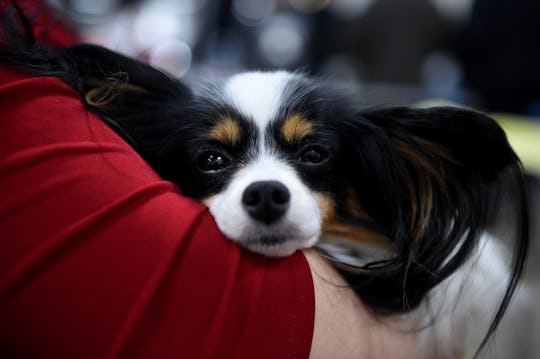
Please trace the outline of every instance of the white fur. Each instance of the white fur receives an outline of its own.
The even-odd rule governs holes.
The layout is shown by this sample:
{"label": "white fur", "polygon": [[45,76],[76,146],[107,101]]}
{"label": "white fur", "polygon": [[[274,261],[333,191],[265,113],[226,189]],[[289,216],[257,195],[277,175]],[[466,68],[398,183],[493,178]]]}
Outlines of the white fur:
{"label": "white fur", "polygon": [[441,359],[461,357],[472,357],[488,329],[510,279],[509,274],[508,262],[509,255],[498,240],[490,235],[484,234],[474,255],[458,270],[429,293],[427,300],[415,311],[407,316],[409,323],[414,323],[419,328],[423,328],[420,337],[420,345],[428,350],[427,357]]}
{"label": "white fur", "polygon": [[[235,75],[225,82],[224,95],[237,110],[252,121],[257,126],[260,146],[257,156],[252,162],[237,172],[226,189],[220,193],[205,200],[219,227],[226,236],[252,251],[270,256],[287,256],[299,249],[312,247],[319,237],[321,229],[321,215],[314,193],[303,184],[295,170],[283,161],[275,157],[271,148],[266,148],[265,133],[269,125],[278,114],[286,85],[296,75],[283,71],[276,72],[252,72]],[[290,192],[290,206],[284,216],[275,223],[266,225],[253,219],[247,214],[242,205],[242,196],[246,188],[255,181],[274,180],[283,183]],[[287,241],[274,245],[263,245],[258,239],[271,236],[285,238]]]}
{"label": "white fur", "polygon": [[[313,246],[319,237],[321,228],[321,216],[317,202],[311,190],[301,182],[298,176],[290,166],[269,155],[265,154],[251,164],[239,171],[225,190],[205,201],[214,217],[220,229],[226,236],[252,251],[271,256],[286,256],[292,254],[298,249],[307,248]],[[247,186],[254,182],[264,180],[276,180],[286,185],[290,192],[290,206],[283,218],[268,226],[254,220],[247,214],[242,205],[242,195]],[[270,246],[261,244],[257,240],[266,236],[279,236],[288,240],[279,244]]]}
{"label": "white fur", "polygon": [[285,71],[277,71],[275,72],[253,72],[241,73],[231,77],[225,84],[225,94],[231,102],[241,113],[249,118],[256,124],[259,129],[259,135],[264,139],[264,131],[269,123],[278,113],[282,100],[283,93],[286,85],[295,75]]}
{"label": "white fur", "polygon": [[[485,335],[499,305],[510,279],[509,260],[511,256],[497,238],[485,233],[481,237],[478,247],[464,265],[430,292],[418,308],[407,314],[383,318],[384,323],[398,331],[410,333],[416,337],[417,343],[416,354],[418,358],[446,359],[463,358],[472,358]],[[349,256],[347,250],[343,250],[345,243],[333,238],[325,244],[324,239],[318,246],[331,250],[335,257],[349,264],[362,266],[365,262]],[[355,246],[356,249],[368,254],[368,261],[383,259],[388,255],[376,249]],[[514,298],[521,305],[528,300],[523,289],[519,289]],[[504,317],[504,321],[514,320],[516,304],[514,303]],[[482,357],[490,358],[494,357],[490,344]],[[499,347],[493,347],[500,351]]]}

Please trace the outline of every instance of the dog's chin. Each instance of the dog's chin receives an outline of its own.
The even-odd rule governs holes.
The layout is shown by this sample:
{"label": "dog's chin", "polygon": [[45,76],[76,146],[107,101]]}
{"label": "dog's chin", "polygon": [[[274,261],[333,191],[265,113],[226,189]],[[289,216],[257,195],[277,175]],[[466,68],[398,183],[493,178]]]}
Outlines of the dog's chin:
{"label": "dog's chin", "polygon": [[249,251],[267,256],[276,257],[281,257],[288,256],[299,250],[314,246],[320,236],[320,223],[316,218],[312,219],[312,223],[305,223],[299,224],[283,221],[269,226],[259,222],[250,220],[244,221],[240,221],[233,226],[229,226],[220,217],[216,217],[216,221],[221,231],[230,239]]}
{"label": "dog's chin", "polygon": [[317,202],[308,193],[299,197],[297,189],[294,194],[300,198],[291,200],[291,205],[287,212],[279,219],[269,224],[252,218],[242,206],[238,205],[240,196],[226,195],[215,196],[204,201],[215,219],[218,227],[225,236],[249,251],[267,256],[276,257],[288,256],[299,250],[314,246],[321,233],[321,217]]}
{"label": "dog's chin", "polygon": [[288,238],[284,236],[276,237],[278,236],[269,236],[265,237],[261,237],[256,239],[240,240],[242,239],[237,240],[230,238],[234,241],[238,243],[243,247],[252,252],[272,257],[283,257],[291,255],[299,250],[311,247],[317,242],[319,236],[314,236],[310,238],[303,239],[293,238]]}

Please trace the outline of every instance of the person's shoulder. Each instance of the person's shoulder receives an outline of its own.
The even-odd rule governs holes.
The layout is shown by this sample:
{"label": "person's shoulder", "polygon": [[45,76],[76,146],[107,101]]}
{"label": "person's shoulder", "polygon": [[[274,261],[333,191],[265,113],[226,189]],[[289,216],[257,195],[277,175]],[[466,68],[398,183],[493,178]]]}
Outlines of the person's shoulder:
{"label": "person's shoulder", "polygon": [[12,106],[18,102],[17,99],[20,99],[22,103],[28,103],[30,100],[42,97],[61,96],[80,101],[80,95],[74,89],[58,78],[50,76],[36,76],[23,71],[11,68],[7,66],[0,66],[0,101],[10,100],[9,104]]}

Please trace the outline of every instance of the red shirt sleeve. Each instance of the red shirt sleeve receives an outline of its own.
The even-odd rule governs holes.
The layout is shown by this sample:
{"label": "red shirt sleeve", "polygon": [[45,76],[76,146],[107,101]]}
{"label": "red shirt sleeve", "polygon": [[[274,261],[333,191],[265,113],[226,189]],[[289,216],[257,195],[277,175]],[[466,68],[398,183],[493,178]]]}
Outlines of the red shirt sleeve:
{"label": "red shirt sleeve", "polygon": [[300,358],[309,356],[314,320],[314,294],[310,269],[301,253],[277,261],[243,251],[220,234],[206,207],[182,196],[174,185],[161,179],[130,147],[96,117],[85,110],[77,93],[56,78],[30,78],[6,69],[0,71],[0,284],[0,357],[47,358]]}

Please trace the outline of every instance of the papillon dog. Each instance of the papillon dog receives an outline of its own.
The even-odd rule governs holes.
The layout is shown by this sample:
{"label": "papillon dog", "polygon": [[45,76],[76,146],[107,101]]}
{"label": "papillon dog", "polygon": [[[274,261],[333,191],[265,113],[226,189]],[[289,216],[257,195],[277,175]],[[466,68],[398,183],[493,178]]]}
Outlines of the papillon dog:
{"label": "papillon dog", "polygon": [[11,35],[0,51],[0,61],[39,75],[59,77],[79,92],[86,106],[135,148],[162,177],[176,184],[183,194],[205,203],[225,236],[250,251],[278,258],[315,245],[337,268],[360,298],[383,318],[401,316],[435,333],[440,349],[435,357],[454,357],[464,350],[456,333],[462,333],[461,322],[478,308],[488,320],[477,348],[483,348],[501,320],[523,272],[528,243],[528,222],[521,164],[496,121],[481,113],[464,108],[366,107],[355,95],[326,81],[300,73],[280,71],[243,73],[193,90],[180,81],[151,66],[95,45],[77,45],[66,48],[45,48],[32,42],[27,28],[26,35]]}

